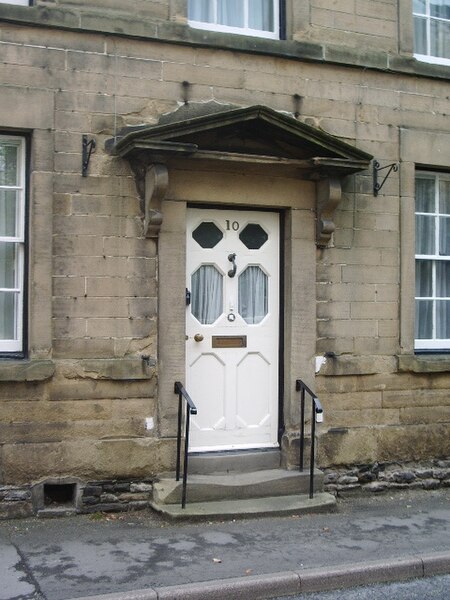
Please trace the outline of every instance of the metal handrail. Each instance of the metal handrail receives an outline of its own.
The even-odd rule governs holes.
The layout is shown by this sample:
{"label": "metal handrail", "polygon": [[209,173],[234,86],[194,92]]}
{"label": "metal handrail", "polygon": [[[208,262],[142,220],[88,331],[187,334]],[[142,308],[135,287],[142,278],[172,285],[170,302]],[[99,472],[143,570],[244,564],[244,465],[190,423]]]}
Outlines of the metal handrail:
{"label": "metal handrail", "polygon": [[184,448],[183,474],[182,495],[182,500],[181,505],[184,510],[186,503],[186,495],[188,468],[188,458],[190,423],[190,415],[197,415],[197,408],[180,381],[176,381],[174,385],[174,393],[178,395],[178,420],[177,443],[176,481],[180,481],[181,461],[181,441],[182,435],[183,409],[183,397],[185,401],[186,411],[184,439],[185,437]]}
{"label": "metal handrail", "polygon": [[323,408],[316,394],[301,380],[297,378],[296,383],[296,391],[301,391],[301,405],[300,428],[300,448],[299,471],[303,473],[304,463],[305,427],[305,398],[306,392],[311,398],[311,406],[312,410],[311,421],[311,430],[310,434],[311,438],[310,462],[309,496],[312,500],[314,493],[314,475],[315,441],[315,430],[316,420],[322,422],[323,420]]}

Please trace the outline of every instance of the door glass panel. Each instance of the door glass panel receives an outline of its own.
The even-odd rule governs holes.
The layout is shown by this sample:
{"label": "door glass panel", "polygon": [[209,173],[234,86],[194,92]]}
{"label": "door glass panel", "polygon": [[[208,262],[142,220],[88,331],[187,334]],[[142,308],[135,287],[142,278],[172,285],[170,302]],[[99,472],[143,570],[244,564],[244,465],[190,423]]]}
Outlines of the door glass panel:
{"label": "door glass panel", "polygon": [[239,235],[240,239],[248,249],[257,249],[261,248],[268,239],[268,235],[264,229],[258,224],[251,224],[246,225],[242,231]]}
{"label": "door glass panel", "polygon": [[211,324],[223,313],[223,276],[214,265],[203,265],[194,272],[191,279],[192,287],[191,292],[192,296],[191,309],[193,315],[201,324]]}
{"label": "door glass panel", "polygon": [[220,242],[223,237],[222,231],[212,222],[203,222],[193,231],[192,235],[195,241],[203,248],[213,248]]}
{"label": "door glass panel", "polygon": [[268,277],[259,266],[248,266],[239,277],[238,296],[238,307],[239,313],[248,324],[257,324],[265,317],[268,311]]}

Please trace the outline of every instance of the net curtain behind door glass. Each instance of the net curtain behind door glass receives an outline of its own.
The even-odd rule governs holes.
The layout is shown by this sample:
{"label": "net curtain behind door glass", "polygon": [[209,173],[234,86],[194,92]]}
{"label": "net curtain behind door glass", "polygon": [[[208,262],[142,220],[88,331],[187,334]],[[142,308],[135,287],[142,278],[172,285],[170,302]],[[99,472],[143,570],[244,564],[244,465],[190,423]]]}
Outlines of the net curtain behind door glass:
{"label": "net curtain behind door glass", "polygon": [[202,265],[192,276],[191,282],[192,284],[192,314],[201,324],[212,324],[221,315],[223,308],[223,275],[212,265]]}

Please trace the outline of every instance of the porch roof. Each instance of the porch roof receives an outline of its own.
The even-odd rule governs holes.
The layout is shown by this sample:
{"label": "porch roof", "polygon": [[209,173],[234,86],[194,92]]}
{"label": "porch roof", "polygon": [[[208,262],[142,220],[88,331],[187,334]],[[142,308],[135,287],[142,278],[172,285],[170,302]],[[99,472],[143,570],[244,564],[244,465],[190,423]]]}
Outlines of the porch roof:
{"label": "porch roof", "polygon": [[285,113],[281,113],[265,106],[257,105],[244,108],[212,102],[186,104],[175,111],[161,116],[157,124],[125,128],[114,138],[107,141],[106,146],[110,153],[123,157],[133,163],[148,164],[167,161],[174,158],[250,164],[254,165],[288,167],[295,170],[302,178],[319,179],[326,177],[342,177],[366,169],[373,157],[321,129],[304,123]]}

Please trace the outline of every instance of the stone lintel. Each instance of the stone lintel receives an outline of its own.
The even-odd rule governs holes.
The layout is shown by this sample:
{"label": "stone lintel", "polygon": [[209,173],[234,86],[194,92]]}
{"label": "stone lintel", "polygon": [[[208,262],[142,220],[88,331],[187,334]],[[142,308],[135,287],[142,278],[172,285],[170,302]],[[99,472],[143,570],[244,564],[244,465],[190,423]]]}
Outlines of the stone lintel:
{"label": "stone lintel", "polygon": [[54,375],[55,369],[55,363],[51,360],[4,360],[0,362],[0,381],[43,381],[49,379]]}

